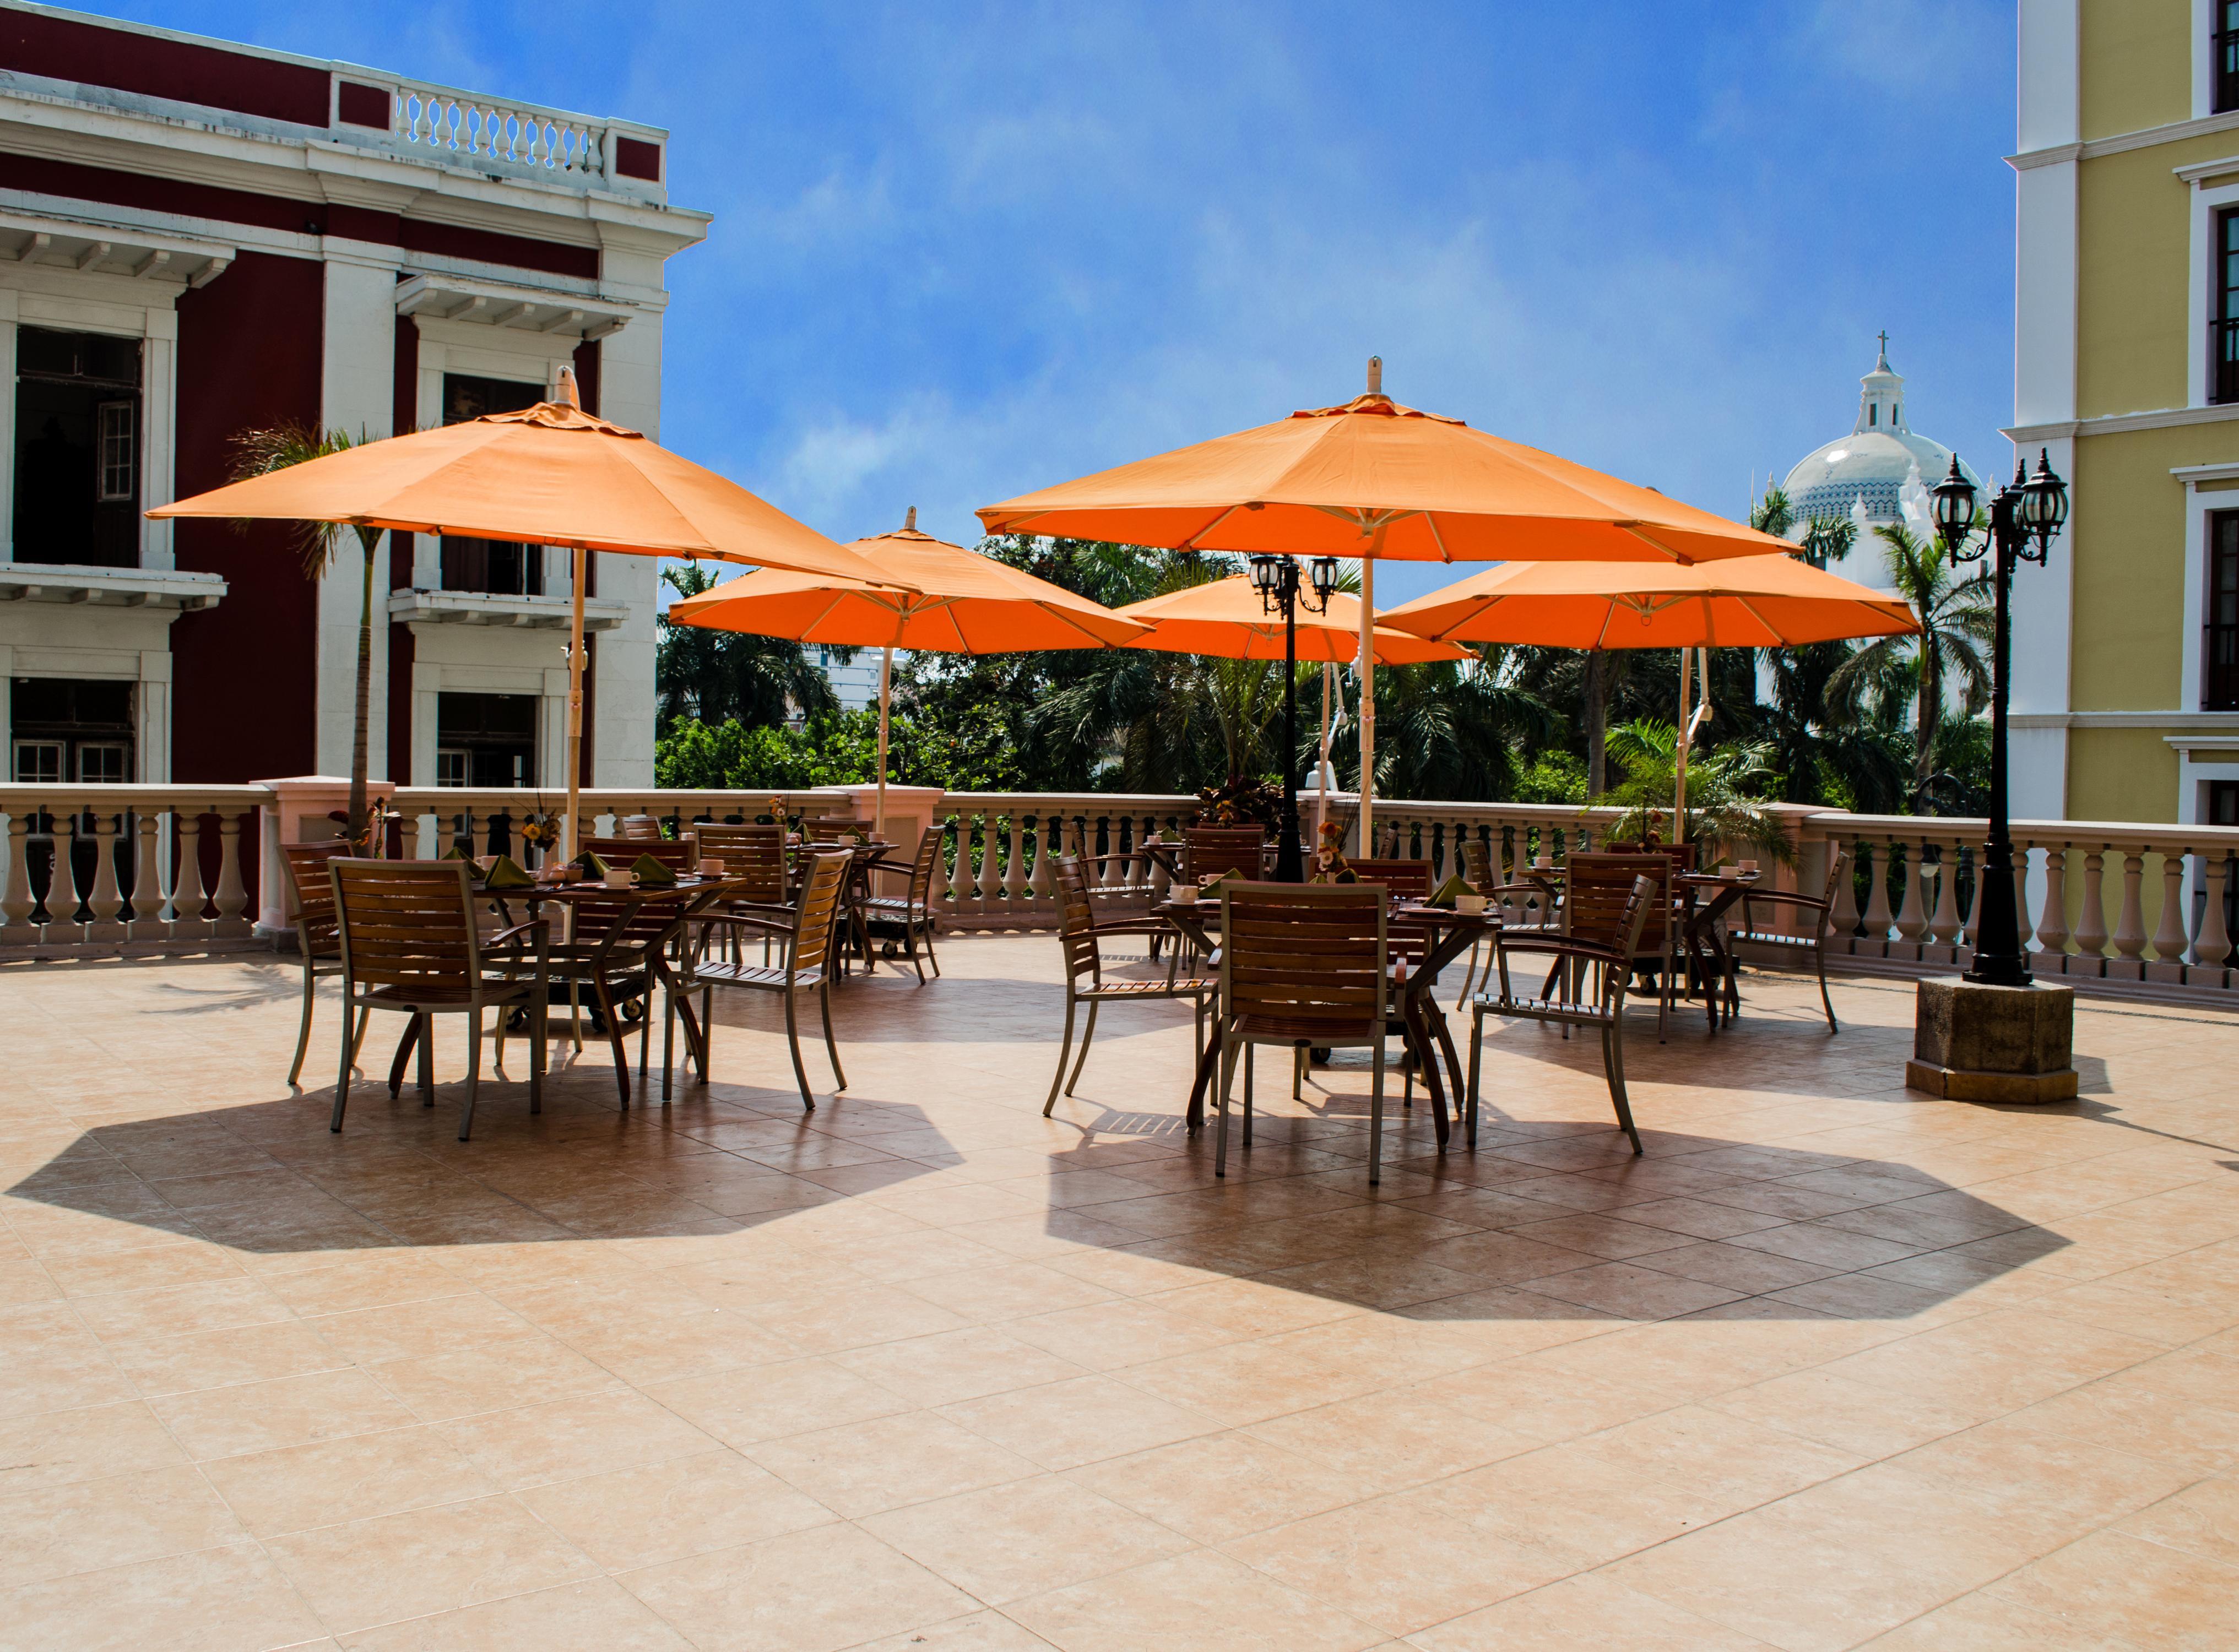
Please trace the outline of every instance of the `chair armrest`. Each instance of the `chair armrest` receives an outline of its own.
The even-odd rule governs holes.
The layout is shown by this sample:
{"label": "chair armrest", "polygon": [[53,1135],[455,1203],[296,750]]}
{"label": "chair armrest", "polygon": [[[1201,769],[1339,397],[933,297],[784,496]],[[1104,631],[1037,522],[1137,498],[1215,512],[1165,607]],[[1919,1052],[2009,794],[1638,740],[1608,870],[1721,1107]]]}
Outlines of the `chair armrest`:
{"label": "chair armrest", "polygon": [[1762,892],[1745,892],[1740,898],[1738,903],[1745,912],[1751,906],[1760,904],[1789,906],[1802,910],[1826,912],[1830,910],[1830,902],[1824,898],[1785,892],[1769,891]]}
{"label": "chair armrest", "polygon": [[1574,957],[1628,966],[1632,961],[1623,950],[1612,945],[1554,936],[1534,936],[1511,939],[1504,933],[1496,933],[1496,951],[1500,954],[1530,953],[1554,957]]}
{"label": "chair armrest", "polygon": [[515,945],[532,932],[541,931],[549,932],[550,921],[548,918],[540,917],[517,925],[490,936],[483,945],[491,948]]}
{"label": "chair armrest", "polygon": [[1170,925],[1159,919],[1124,919],[1111,923],[1093,925],[1086,932],[1093,939],[1102,939],[1122,936],[1173,937],[1178,932]]}
{"label": "chair armrest", "polygon": [[721,913],[705,915],[695,920],[709,929],[719,926],[750,929],[788,936],[794,932],[791,922],[781,923],[772,918],[745,914]]}

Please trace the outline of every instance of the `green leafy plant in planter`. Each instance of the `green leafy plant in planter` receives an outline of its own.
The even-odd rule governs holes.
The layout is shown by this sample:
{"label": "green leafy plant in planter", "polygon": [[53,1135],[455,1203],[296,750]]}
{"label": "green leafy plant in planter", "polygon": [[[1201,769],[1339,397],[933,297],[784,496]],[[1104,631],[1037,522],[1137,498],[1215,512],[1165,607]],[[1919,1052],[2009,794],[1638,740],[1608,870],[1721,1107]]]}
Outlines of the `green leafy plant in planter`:
{"label": "green leafy plant in planter", "polygon": [[1274,782],[1232,774],[1221,786],[1200,789],[1194,825],[1231,826],[1255,824],[1272,830],[1279,823],[1281,791]]}

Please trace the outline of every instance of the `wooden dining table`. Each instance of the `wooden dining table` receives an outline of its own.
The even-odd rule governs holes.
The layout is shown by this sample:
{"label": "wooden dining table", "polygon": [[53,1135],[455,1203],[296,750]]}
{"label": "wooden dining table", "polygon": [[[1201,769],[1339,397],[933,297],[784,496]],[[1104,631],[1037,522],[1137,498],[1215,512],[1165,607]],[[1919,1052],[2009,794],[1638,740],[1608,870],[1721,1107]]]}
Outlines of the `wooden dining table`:
{"label": "wooden dining table", "polygon": [[[1442,1060],[1457,1098],[1464,1093],[1459,1058],[1435,990],[1439,973],[1472,945],[1501,926],[1497,912],[1467,913],[1418,902],[1403,902],[1390,908],[1390,925],[1422,932],[1425,953],[1395,985],[1405,1035],[1431,1101],[1437,1143],[1443,1151],[1452,1132],[1446,1092],[1439,1071]],[[1217,968],[1219,899],[1201,898],[1193,902],[1167,901],[1153,906],[1152,914],[1167,922]],[[1199,1060],[1187,1105],[1186,1125],[1193,1133],[1203,1126],[1206,1099],[1218,1072],[1220,1043],[1217,1033]]]}

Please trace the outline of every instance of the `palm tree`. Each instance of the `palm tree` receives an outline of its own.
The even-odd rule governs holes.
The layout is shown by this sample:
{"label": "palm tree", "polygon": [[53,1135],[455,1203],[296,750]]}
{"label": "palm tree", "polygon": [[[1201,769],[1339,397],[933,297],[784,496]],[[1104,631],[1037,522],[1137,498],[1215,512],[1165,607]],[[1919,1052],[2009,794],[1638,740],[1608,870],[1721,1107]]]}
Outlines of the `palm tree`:
{"label": "palm tree", "polygon": [[[1779,820],[1767,811],[1757,793],[1774,779],[1767,749],[1761,743],[1738,741],[1690,754],[1684,841],[1719,841],[1751,846],[1769,858],[1785,861],[1793,853]],[[1610,750],[1624,776],[1610,794],[1626,811],[1605,834],[1610,841],[1642,841],[1651,831],[1668,841],[1678,772],[1677,729],[1671,723],[1643,719],[1620,724],[1611,730]]]}
{"label": "palm tree", "polygon": [[[370,690],[373,639],[374,559],[385,529],[349,524],[362,552],[362,584],[354,714],[353,753],[348,813],[348,840],[362,853],[375,847],[369,824],[368,791]],[[242,432],[234,438],[236,457],[229,480],[244,481],[348,450],[369,439],[362,433],[354,441],[345,430],[292,422]],[[304,521],[293,529],[308,579],[322,580],[335,559],[344,523]]]}
{"label": "palm tree", "polygon": [[[1521,775],[1519,751],[1549,743],[1564,733],[1564,720],[1545,697],[1516,680],[1509,650],[1488,647],[1474,660],[1386,667],[1379,669],[1377,788],[1385,797],[1491,801],[1511,796]],[[1331,748],[1332,766],[1359,786],[1358,687],[1342,694]]]}
{"label": "palm tree", "polygon": [[1993,626],[1990,585],[1983,574],[1957,581],[1952,562],[1941,540],[1924,541],[1901,523],[1876,529],[1886,546],[1890,582],[1921,627],[1917,636],[1881,638],[1860,647],[1831,674],[1827,684],[1828,708],[1838,717],[1855,717],[1867,700],[1886,699],[1902,666],[1909,685],[1899,695],[1911,700],[1914,708],[1914,778],[1911,795],[1917,810],[1925,806],[1937,782],[1935,764],[1937,737],[1950,687],[1957,684],[1967,715],[1977,713],[1988,699],[1991,684],[1985,651],[1991,642]]}
{"label": "palm tree", "polygon": [[[664,730],[681,719],[694,719],[712,727],[734,719],[748,728],[788,721],[793,716],[817,717],[838,711],[840,703],[827,677],[799,643],[779,639],[672,624],[662,615],[655,663],[658,722]],[[681,596],[697,595],[716,583],[715,574],[694,563],[663,569],[662,580]],[[852,659],[854,649],[834,649],[834,654]]]}

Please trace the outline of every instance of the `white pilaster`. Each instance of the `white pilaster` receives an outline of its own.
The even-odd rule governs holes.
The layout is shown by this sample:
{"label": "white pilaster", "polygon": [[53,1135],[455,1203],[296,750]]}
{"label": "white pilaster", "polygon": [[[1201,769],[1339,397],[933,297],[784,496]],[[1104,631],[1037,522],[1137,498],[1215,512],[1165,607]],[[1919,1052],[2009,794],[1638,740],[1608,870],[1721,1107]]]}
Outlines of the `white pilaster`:
{"label": "white pilaster", "polygon": [[[0,561],[15,561],[12,536],[14,490],[13,462],[16,446],[15,419],[18,296],[13,289],[0,289]],[[0,762],[10,762],[11,747],[0,744]],[[12,776],[12,766],[0,772]]]}
{"label": "white pilaster", "polygon": [[[151,307],[147,311],[142,355],[141,481],[143,511],[171,502],[175,496],[174,456],[176,424],[177,315],[175,310]],[[176,567],[173,523],[169,521],[150,521],[143,515],[141,523],[141,567],[169,571]],[[11,352],[5,383],[12,387],[15,368]]]}
{"label": "white pilaster", "polygon": [[167,651],[141,651],[139,677],[136,691],[136,782],[143,785],[168,784],[171,778],[171,697],[173,656]]}
{"label": "white pilaster", "polygon": [[[344,249],[329,246],[325,264],[321,422],[355,441],[387,437],[392,431],[396,256],[384,257],[352,242]],[[364,567],[355,533],[343,529],[320,590],[317,659],[316,768],[322,773],[349,775],[354,750],[355,690]],[[376,620],[373,636],[368,749],[369,778],[386,778],[388,634],[383,608],[389,582],[386,535],[374,554],[373,580]]]}
{"label": "white pilaster", "polygon": [[[650,786],[654,782],[656,627],[659,562],[654,558],[608,554],[599,561],[596,590],[600,598],[626,600],[631,608],[620,627],[601,633],[596,647],[595,784],[602,786]],[[648,313],[602,342],[600,373],[601,415],[659,439],[662,316]]]}

